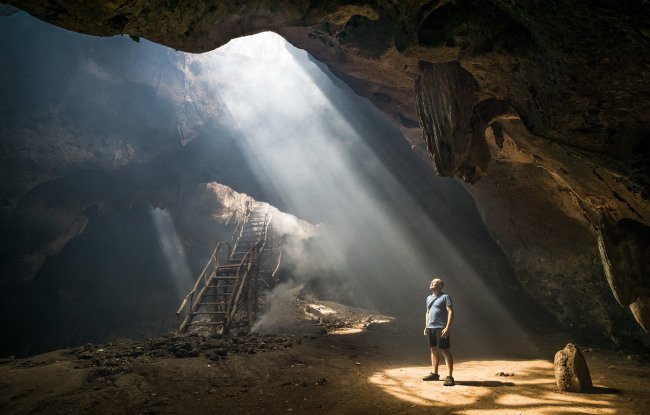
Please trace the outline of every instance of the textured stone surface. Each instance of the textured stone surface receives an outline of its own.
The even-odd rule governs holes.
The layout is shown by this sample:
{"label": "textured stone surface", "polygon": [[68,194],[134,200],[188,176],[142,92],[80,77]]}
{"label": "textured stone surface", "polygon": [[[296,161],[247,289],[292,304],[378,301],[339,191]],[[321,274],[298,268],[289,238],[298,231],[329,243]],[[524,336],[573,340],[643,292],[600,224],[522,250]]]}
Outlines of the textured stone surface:
{"label": "textured stone surface", "polygon": [[490,161],[490,155],[484,134],[486,128],[493,118],[504,114],[509,109],[506,104],[495,99],[479,100],[478,93],[479,87],[474,77],[457,62],[424,64],[421,76],[417,79],[415,91],[419,115],[422,124],[424,136],[437,171],[444,176],[457,175],[468,183],[474,183],[485,174]]}
{"label": "textured stone surface", "polygon": [[598,244],[604,268],[608,283],[618,302],[623,306],[629,306],[638,323],[648,332],[648,315],[650,311],[648,301],[650,294],[650,281],[648,277],[650,273],[650,227],[631,219],[624,219],[616,221],[604,214],[599,229]]}
{"label": "textured stone surface", "polygon": [[643,329],[648,332],[650,328],[650,297],[646,294],[642,294],[634,303],[630,304],[630,309],[636,320]]}
{"label": "textured stone surface", "polygon": [[[631,318],[626,304],[619,309],[608,285],[597,244],[598,227],[604,212],[618,212],[616,216],[649,217],[648,206],[625,180],[611,170],[603,160],[580,151],[530,134],[515,115],[501,116],[487,131],[486,140],[491,154],[486,176],[467,189],[476,199],[487,227],[517,269],[521,284],[566,325],[583,333],[585,340],[598,336],[620,337],[621,333],[633,331],[627,322]],[[641,265],[632,258],[634,265],[628,265],[635,268]],[[618,198],[607,199],[615,193]]]}
{"label": "textured stone surface", "polygon": [[580,350],[574,345],[570,343],[561,350],[556,353],[554,360],[556,384],[559,390],[578,393],[587,392],[593,387],[589,370],[586,362]]}

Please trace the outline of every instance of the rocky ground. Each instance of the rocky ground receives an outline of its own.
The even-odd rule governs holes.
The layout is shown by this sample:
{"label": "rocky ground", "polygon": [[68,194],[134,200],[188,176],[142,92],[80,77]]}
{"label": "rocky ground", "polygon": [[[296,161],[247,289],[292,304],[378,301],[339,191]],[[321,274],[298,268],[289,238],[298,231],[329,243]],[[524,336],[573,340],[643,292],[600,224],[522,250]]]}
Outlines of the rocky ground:
{"label": "rocky ground", "polygon": [[[526,344],[504,341],[501,350],[487,350],[465,333],[456,333],[454,346],[456,387],[444,387],[441,382],[422,382],[421,377],[429,372],[427,346],[421,331],[421,321],[406,317],[393,318],[373,312],[307,298],[294,300],[288,318],[296,329],[293,333],[248,335],[236,332],[230,335],[192,333],[184,336],[171,335],[138,341],[119,341],[98,345],[91,344],[23,359],[5,359],[0,366],[0,414],[88,414],[251,413],[408,414],[430,413],[441,414],[642,414],[650,405],[650,365],[644,356],[623,354],[615,351],[582,347],[596,388],[586,395],[556,392],[552,360],[555,352],[571,340],[560,334],[529,337]],[[440,374],[447,375],[444,365]]]}

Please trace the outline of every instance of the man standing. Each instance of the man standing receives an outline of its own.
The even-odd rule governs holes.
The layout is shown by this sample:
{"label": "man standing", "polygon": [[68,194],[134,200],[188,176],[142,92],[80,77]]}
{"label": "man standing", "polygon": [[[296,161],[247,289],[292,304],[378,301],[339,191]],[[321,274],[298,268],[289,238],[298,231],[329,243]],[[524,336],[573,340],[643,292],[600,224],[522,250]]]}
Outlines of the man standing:
{"label": "man standing", "polygon": [[450,351],[450,328],[452,324],[454,315],[451,299],[448,294],[441,292],[445,282],[438,278],[431,280],[430,287],[433,295],[429,295],[426,300],[426,316],[424,334],[428,336],[431,353],[431,360],[434,371],[422,379],[425,381],[432,381],[441,379],[438,374],[439,360],[439,351],[443,354],[448,371],[448,375],[444,382],[444,386],[452,386],[455,384],[453,376],[453,358]]}

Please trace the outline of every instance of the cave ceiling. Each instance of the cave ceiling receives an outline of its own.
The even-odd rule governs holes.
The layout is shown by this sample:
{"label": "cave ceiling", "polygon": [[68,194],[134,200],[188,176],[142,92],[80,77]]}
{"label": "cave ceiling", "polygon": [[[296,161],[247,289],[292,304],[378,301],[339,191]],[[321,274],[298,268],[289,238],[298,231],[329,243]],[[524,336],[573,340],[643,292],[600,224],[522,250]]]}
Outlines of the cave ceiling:
{"label": "cave ceiling", "polygon": [[[542,1],[485,0],[395,1],[180,1],[157,0],[124,2],[118,1],[8,1],[42,20],[67,29],[96,36],[130,35],[135,39],[140,37],[187,52],[210,51],[237,37],[268,30],[276,32],[323,63],[354,90],[384,112],[398,125],[415,151],[430,159],[439,175],[460,177],[475,199],[487,227],[512,262],[522,286],[565,324],[576,320],[575,314],[592,313],[591,318],[603,320],[609,335],[621,317],[600,301],[606,295],[646,329],[650,299],[648,231],[650,224],[649,184],[650,47],[649,6],[647,1],[573,0]],[[587,305],[581,309],[572,304],[578,296]]]}

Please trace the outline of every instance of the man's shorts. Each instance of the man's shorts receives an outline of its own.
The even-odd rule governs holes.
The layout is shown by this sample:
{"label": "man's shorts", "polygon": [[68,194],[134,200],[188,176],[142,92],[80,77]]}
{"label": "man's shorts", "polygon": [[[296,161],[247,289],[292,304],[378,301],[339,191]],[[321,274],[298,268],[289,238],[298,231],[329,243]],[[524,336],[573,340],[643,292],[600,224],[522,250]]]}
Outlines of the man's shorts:
{"label": "man's shorts", "polygon": [[450,349],[450,334],[445,338],[441,338],[441,333],[443,329],[437,329],[427,328],[429,343],[430,347],[436,347],[439,349]]}

